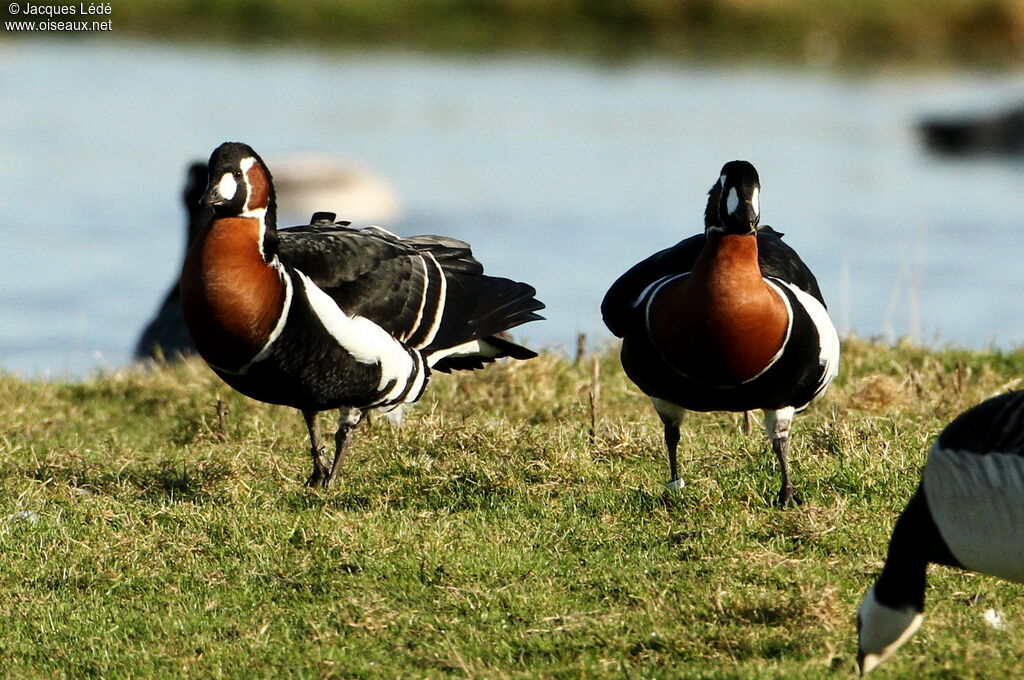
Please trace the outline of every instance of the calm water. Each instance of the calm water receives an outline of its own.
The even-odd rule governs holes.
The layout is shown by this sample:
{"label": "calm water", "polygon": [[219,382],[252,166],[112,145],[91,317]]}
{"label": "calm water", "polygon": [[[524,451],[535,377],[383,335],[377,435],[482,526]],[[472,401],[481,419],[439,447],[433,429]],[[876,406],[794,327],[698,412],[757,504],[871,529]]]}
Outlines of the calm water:
{"label": "calm water", "polygon": [[266,156],[295,151],[327,151],[362,160],[394,183],[406,208],[402,222],[388,226],[401,233],[440,232],[470,241],[489,272],[531,281],[548,307],[548,320],[520,331],[533,344],[569,348],[579,332],[607,340],[597,308],[606,286],[631,263],[700,229],[705,194],[724,160],[747,158],[761,171],[763,221],[780,229],[816,272],[841,332],[897,337],[912,334],[926,342],[1010,346],[1024,342],[1021,256],[1024,251],[1024,166],[1006,162],[939,162],[920,150],[911,125],[920,113],[1002,106],[1024,93],[1024,77],[966,74],[847,76],[816,72],[643,63],[619,67],[532,57],[454,59],[390,52],[331,54],[289,51],[237,52],[87,41],[72,43],[0,41],[0,216],[6,248],[0,273],[0,367],[27,375],[79,375],[128,362],[137,335],[176,273],[182,248],[180,189],[185,165],[225,140],[244,140]]}

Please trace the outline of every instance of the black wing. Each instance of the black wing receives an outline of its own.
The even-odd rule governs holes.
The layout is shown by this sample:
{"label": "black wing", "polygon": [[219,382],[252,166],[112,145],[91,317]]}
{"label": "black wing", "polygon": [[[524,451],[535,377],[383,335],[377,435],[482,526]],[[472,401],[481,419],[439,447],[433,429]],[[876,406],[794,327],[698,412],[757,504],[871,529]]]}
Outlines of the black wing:
{"label": "black wing", "polygon": [[382,230],[362,230],[340,225],[309,225],[279,230],[277,252],[283,264],[301,271],[326,293],[350,316],[359,315],[370,319],[397,338],[405,341],[417,330],[421,304],[431,288],[424,262],[418,252]]}
{"label": "black wing", "polygon": [[484,275],[482,265],[474,259],[469,245],[459,240],[438,236],[420,236],[401,238],[376,226],[360,229],[336,225],[310,225],[279,230],[278,254],[282,262],[303,272],[348,314],[362,316],[373,321],[405,344],[427,352],[456,345],[498,333],[525,322],[541,318],[534,312],[545,306],[534,298],[535,290],[527,284]]}
{"label": "black wing", "polygon": [[782,234],[766,225],[758,228],[759,265],[762,271],[762,275],[777,278],[792,284],[814,297],[827,309],[826,305],[814,275],[793,249],[782,241]]}
{"label": "black wing", "polygon": [[[658,252],[634,266],[624,274],[611,286],[601,305],[602,314],[605,324],[616,336],[621,337],[632,324],[630,319],[637,309],[636,303],[647,287],[662,277],[690,273],[707,240],[704,234],[698,234],[684,240],[669,248]],[[759,260],[762,275],[778,278],[793,284],[813,296],[824,304],[816,279],[794,250],[782,241],[782,234],[765,225],[757,229]]]}
{"label": "black wing", "polygon": [[618,337],[623,337],[627,329],[632,325],[631,320],[637,309],[636,303],[646,288],[654,282],[666,276],[681,274],[691,271],[704,245],[705,237],[703,233],[684,240],[671,247],[658,252],[632,267],[615,281],[603,299],[601,309],[603,320],[610,331]]}

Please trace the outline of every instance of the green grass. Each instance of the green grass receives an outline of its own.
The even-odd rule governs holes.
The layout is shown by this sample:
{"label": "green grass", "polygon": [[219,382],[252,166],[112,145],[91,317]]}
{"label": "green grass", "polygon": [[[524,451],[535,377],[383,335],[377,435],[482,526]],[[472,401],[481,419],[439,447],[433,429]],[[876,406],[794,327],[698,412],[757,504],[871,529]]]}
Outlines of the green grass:
{"label": "green grass", "polygon": [[[150,372],[124,371],[76,383],[45,383],[0,377],[0,660],[4,677],[593,678],[834,678],[855,674],[854,609],[880,567],[893,521],[913,490],[931,437],[961,409],[1018,383],[1024,352],[930,350],[847,341],[842,374],[827,397],[796,420],[793,448],[795,482],[806,504],[784,511],[770,506],[779,482],[774,460],[762,435],[743,436],[734,414],[696,414],[685,427],[680,450],[686,489],[679,496],[663,497],[667,469],[658,422],[644,397],[624,379],[613,352],[601,355],[595,430],[591,431],[592,361],[577,366],[554,355],[459,376],[439,376],[399,430],[380,420],[360,429],[336,489],[315,492],[300,486],[308,472],[305,432],[297,412],[244,400],[195,362]],[[924,629],[876,674],[880,677],[1002,678],[1024,657],[1022,587],[935,567]],[[1008,630],[992,630],[981,618],[988,606],[1001,610]],[[231,409],[222,430],[216,414],[218,397]]]}

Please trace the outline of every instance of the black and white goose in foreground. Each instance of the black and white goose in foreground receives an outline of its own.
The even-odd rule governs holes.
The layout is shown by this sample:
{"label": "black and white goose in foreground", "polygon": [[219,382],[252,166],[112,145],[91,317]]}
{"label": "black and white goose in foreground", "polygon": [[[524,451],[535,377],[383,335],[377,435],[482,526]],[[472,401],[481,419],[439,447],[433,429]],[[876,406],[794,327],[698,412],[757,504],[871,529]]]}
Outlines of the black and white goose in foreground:
{"label": "black and white goose in foreground", "polygon": [[777,498],[780,505],[794,499],[787,461],[790,428],[794,415],[822,395],[838,371],[839,341],[813,274],[775,230],[759,224],[759,178],[754,166],[743,160],[724,164],[718,180],[711,189],[705,213],[705,231],[657,253],[631,268],[611,286],[602,303],[603,320],[615,335],[622,338],[621,361],[626,374],[650,398],[663,423],[671,476],[669,489],[681,489],[676,457],[679,430],[685,411],[734,411],[765,410],[765,429],[781,467],[782,484]]}
{"label": "black and white goose in foreground", "polygon": [[[209,163],[209,186],[202,202],[214,210],[214,218],[188,250],[181,275],[181,300],[185,321],[199,354],[223,380],[238,391],[257,400],[301,409],[310,435],[313,470],[307,485],[327,487],[337,475],[348,433],[369,409],[394,410],[421,397],[431,372],[478,368],[499,357],[532,358],[536,353],[497,335],[507,329],[540,318],[535,312],[543,308],[530,285],[485,275],[465,242],[439,236],[400,237],[377,227],[355,229],[343,224],[320,223],[277,230],[273,180],[263,160],[247,145],[227,142],[214,150]],[[317,412],[332,409],[341,410],[333,460],[327,457],[316,422]]]}
{"label": "black and white goose in foreground", "polygon": [[1024,583],[1024,390],[993,397],[963,413],[944,429],[930,450],[920,484],[894,527],[884,568],[859,607],[857,618],[859,642],[858,661],[862,675],[872,671],[913,635],[923,621],[927,564],[932,563],[965,569]]}

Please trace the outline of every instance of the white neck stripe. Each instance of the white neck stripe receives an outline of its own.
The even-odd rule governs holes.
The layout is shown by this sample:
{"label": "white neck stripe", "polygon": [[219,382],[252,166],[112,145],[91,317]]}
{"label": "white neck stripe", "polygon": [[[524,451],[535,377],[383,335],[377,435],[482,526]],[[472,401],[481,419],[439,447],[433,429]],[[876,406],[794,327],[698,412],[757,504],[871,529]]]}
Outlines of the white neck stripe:
{"label": "white neck stripe", "polygon": [[764,369],[752,377],[744,381],[740,384],[748,383],[758,378],[770,369],[776,363],[786,350],[791,335],[794,318],[793,310],[788,295],[773,281],[767,278],[763,277],[763,279],[774,291],[782,300],[786,308],[787,318],[787,329],[782,343],[779,349]]}
{"label": "white neck stripe", "polygon": [[293,294],[293,286],[290,277],[276,256],[270,265],[277,271],[279,276],[283,281],[285,288],[285,298],[282,307],[282,311],[264,346],[256,356],[243,367],[246,369],[251,365],[263,359],[270,351],[274,343],[281,334],[286,324],[290,309],[291,302]]}

